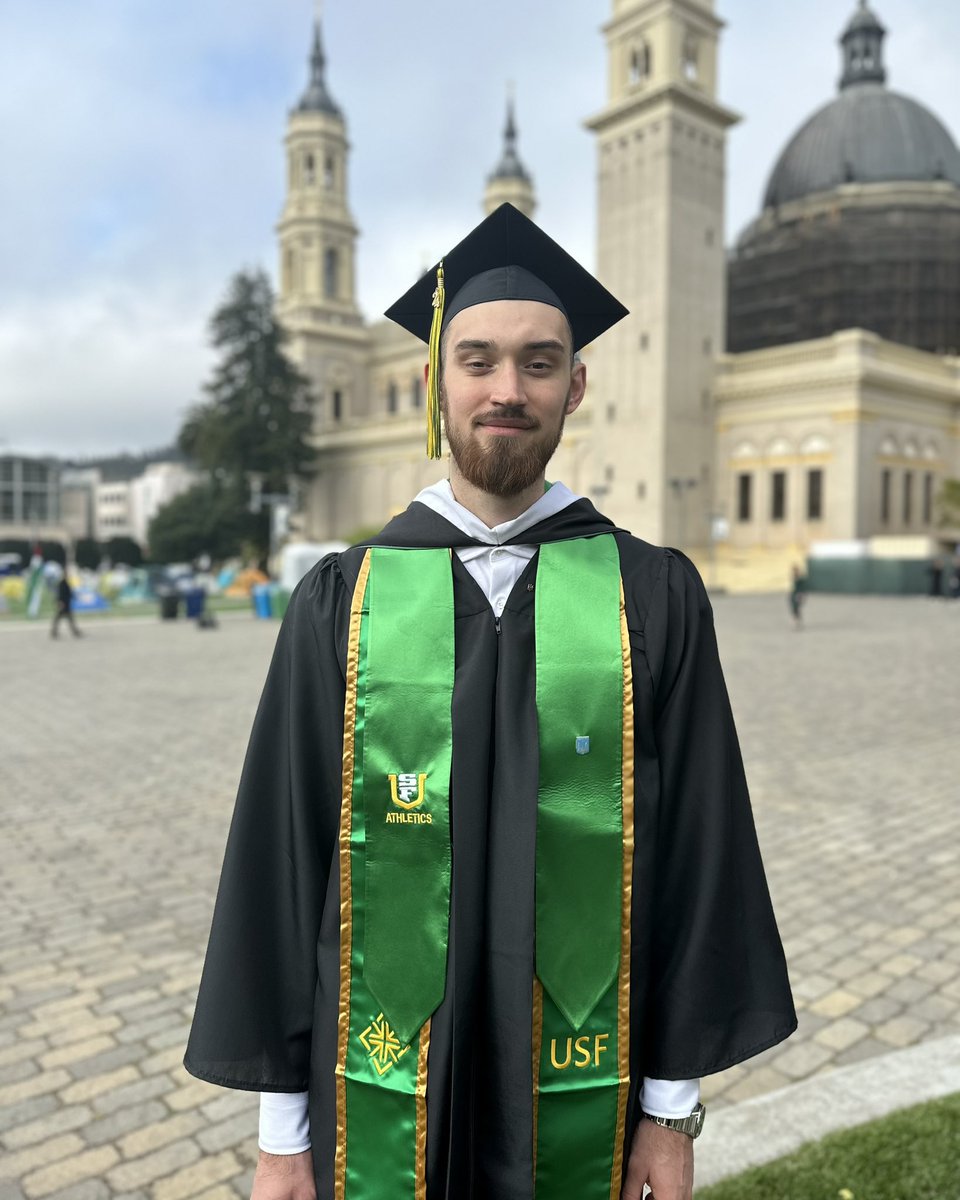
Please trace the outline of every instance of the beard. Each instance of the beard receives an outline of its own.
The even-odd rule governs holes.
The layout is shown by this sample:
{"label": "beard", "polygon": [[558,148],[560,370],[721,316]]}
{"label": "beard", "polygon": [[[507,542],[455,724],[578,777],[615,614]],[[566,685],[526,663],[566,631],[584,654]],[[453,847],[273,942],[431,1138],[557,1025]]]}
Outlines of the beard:
{"label": "beard", "polygon": [[[473,427],[464,433],[454,427],[449,420],[446,392],[441,384],[440,397],[445,432],[450,451],[460,472],[468,483],[486,493],[506,498],[515,496],[527,489],[542,476],[562,437],[565,419],[565,405],[556,428],[546,429],[537,421],[530,426],[531,436],[520,438],[501,436],[494,438],[487,447],[482,444]],[[533,420],[522,406],[502,405],[496,410],[499,416]]]}

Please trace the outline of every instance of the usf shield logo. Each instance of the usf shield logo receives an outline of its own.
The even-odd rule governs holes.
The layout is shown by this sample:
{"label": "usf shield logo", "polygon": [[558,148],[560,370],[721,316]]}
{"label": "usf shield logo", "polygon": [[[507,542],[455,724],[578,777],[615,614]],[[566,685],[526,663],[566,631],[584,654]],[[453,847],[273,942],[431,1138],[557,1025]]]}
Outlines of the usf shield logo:
{"label": "usf shield logo", "polygon": [[392,801],[398,808],[410,811],[423,805],[426,774],[404,773],[388,775]]}

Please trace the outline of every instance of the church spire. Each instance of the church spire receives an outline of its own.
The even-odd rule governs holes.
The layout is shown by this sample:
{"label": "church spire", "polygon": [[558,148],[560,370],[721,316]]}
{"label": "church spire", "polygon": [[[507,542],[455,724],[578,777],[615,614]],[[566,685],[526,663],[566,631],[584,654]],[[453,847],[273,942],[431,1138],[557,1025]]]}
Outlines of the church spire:
{"label": "church spire", "polygon": [[529,182],[530,178],[517,153],[517,131],[514,110],[513,98],[509,95],[507,103],[507,111],[504,132],[504,140],[503,153],[500,161],[489,179],[519,179]]}
{"label": "church spire", "polygon": [[483,203],[484,211],[488,215],[503,203],[510,202],[527,216],[532,218],[536,205],[532,178],[523,165],[517,152],[517,130],[512,93],[508,95],[506,117],[503,136],[503,150],[499,163],[488,177]]}
{"label": "church spire", "polygon": [[887,81],[883,60],[883,41],[887,31],[868,5],[867,0],[859,0],[858,8],[840,38],[843,57],[843,74],[840,81],[840,90],[866,83],[878,83],[882,85]]}
{"label": "church spire", "polygon": [[342,119],[342,113],[330,95],[325,81],[325,58],[322,42],[320,21],[317,17],[314,26],[314,36],[310,60],[310,77],[308,85],[297,106],[297,110],[303,112],[323,112]]}

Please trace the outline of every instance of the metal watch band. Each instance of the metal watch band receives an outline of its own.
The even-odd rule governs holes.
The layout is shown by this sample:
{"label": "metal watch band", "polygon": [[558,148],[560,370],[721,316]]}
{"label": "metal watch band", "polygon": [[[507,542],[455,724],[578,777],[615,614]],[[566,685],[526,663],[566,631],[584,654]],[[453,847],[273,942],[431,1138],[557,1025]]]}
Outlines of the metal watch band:
{"label": "metal watch band", "polygon": [[699,1136],[703,1127],[705,1112],[705,1106],[699,1102],[689,1117],[681,1118],[664,1118],[643,1112],[643,1117],[662,1127],[674,1130],[685,1134],[694,1139]]}

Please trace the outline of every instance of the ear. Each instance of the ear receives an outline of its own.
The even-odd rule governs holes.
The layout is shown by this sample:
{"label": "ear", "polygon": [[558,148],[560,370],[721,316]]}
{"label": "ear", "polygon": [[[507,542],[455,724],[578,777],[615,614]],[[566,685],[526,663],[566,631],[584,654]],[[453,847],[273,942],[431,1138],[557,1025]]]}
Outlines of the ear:
{"label": "ear", "polygon": [[425,387],[428,386],[429,380],[429,361],[423,365],[423,375],[424,383]]}
{"label": "ear", "polygon": [[586,365],[582,362],[576,362],[573,367],[571,375],[571,383],[569,395],[565,407],[566,416],[572,414],[580,405],[584,397],[586,386]]}

